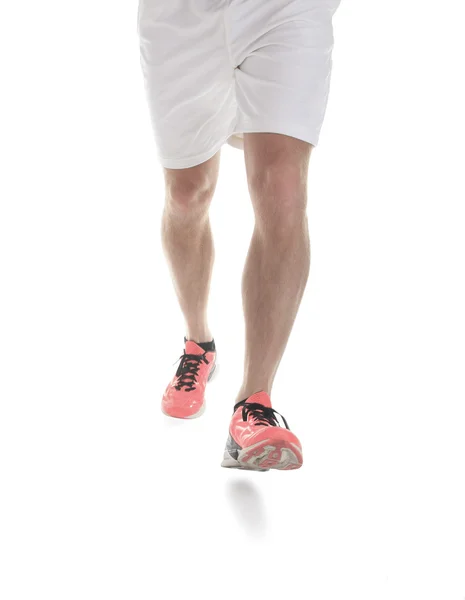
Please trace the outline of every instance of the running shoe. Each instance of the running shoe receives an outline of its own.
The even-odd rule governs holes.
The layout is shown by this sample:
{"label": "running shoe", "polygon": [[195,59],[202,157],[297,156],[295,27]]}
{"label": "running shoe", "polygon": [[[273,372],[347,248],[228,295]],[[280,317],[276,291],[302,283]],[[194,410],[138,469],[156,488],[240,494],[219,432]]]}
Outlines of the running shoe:
{"label": "running shoe", "polygon": [[205,406],[205,390],[207,382],[211,380],[216,368],[216,351],[214,341],[208,344],[209,350],[205,350],[195,342],[184,338],[185,342],[184,353],[179,357],[180,361],[176,372],[165,391],[162,400],[162,411],[169,416],[179,418],[191,418],[199,416],[203,413]]}
{"label": "running shoe", "polygon": [[[291,432],[285,418],[272,408],[269,395],[264,391],[260,391],[235,404],[222,464],[223,467],[265,471],[270,469],[287,470],[296,469],[302,466],[303,461],[301,444],[296,436]],[[280,426],[277,418],[279,414],[285,427]]]}

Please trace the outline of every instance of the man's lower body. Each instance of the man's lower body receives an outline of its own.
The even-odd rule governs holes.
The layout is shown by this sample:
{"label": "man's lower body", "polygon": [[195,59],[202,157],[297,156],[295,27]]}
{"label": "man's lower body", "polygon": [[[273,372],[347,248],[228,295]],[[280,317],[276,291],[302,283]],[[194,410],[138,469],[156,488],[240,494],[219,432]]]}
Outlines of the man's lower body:
{"label": "man's lower body", "polygon": [[179,303],[185,318],[185,348],[178,368],[163,397],[163,411],[172,416],[186,418],[200,415],[204,407],[205,388],[216,367],[216,348],[206,315],[214,254],[208,211],[217,183],[221,146],[226,142],[244,152],[249,190],[255,217],[255,226],[243,274],[242,291],[246,338],[243,382],[236,395],[223,466],[261,470],[299,468],[303,462],[300,441],[277,416],[270,399],[273,382],[295,320],[309,274],[310,248],[306,208],[308,163],[312,148],[317,144],[326,108],[331,70],[332,18],[340,0],[140,0],[138,18],[142,67],[160,164],[164,167],[166,190],[162,227],[163,244]]}

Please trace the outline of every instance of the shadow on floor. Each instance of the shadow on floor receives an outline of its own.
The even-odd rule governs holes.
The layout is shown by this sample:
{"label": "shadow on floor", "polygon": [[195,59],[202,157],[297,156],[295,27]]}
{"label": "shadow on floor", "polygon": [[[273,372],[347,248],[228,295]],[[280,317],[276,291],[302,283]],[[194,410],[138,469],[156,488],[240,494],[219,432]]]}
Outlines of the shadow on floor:
{"label": "shadow on floor", "polygon": [[253,483],[246,480],[236,479],[234,480],[229,480],[226,485],[226,494],[229,504],[239,523],[246,532],[253,537],[262,537],[266,535],[267,531],[267,523],[265,505],[262,495],[258,487]]}

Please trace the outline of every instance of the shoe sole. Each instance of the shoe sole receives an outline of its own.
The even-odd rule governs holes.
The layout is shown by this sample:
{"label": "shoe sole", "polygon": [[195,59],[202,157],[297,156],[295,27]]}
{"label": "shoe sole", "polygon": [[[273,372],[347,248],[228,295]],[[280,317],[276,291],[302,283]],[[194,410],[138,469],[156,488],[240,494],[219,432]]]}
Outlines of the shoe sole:
{"label": "shoe sole", "polygon": [[[205,399],[199,411],[191,415],[182,417],[183,416],[178,416],[170,414],[164,411],[163,406],[161,409],[163,414],[167,416],[172,418],[185,419],[194,419],[202,416],[205,411],[206,405]],[[217,370],[218,365],[216,361],[207,378],[207,384],[212,379]]]}
{"label": "shoe sole", "polygon": [[263,440],[252,446],[242,449],[238,454],[237,459],[234,459],[225,448],[224,458],[221,466],[227,468],[234,468],[246,470],[263,471],[267,471],[271,469],[280,470],[294,470],[300,468],[303,463],[302,452],[298,446],[287,441],[281,440]]}

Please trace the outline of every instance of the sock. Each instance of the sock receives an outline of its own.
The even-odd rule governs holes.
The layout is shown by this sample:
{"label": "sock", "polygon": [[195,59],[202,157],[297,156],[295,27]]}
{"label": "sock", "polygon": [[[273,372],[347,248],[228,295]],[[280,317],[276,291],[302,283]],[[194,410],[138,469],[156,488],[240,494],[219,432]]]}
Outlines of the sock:
{"label": "sock", "polygon": [[[215,342],[213,338],[211,341],[203,342],[196,342],[204,351],[208,352],[212,352],[216,351]],[[184,342],[186,342],[188,338],[184,337]]]}

